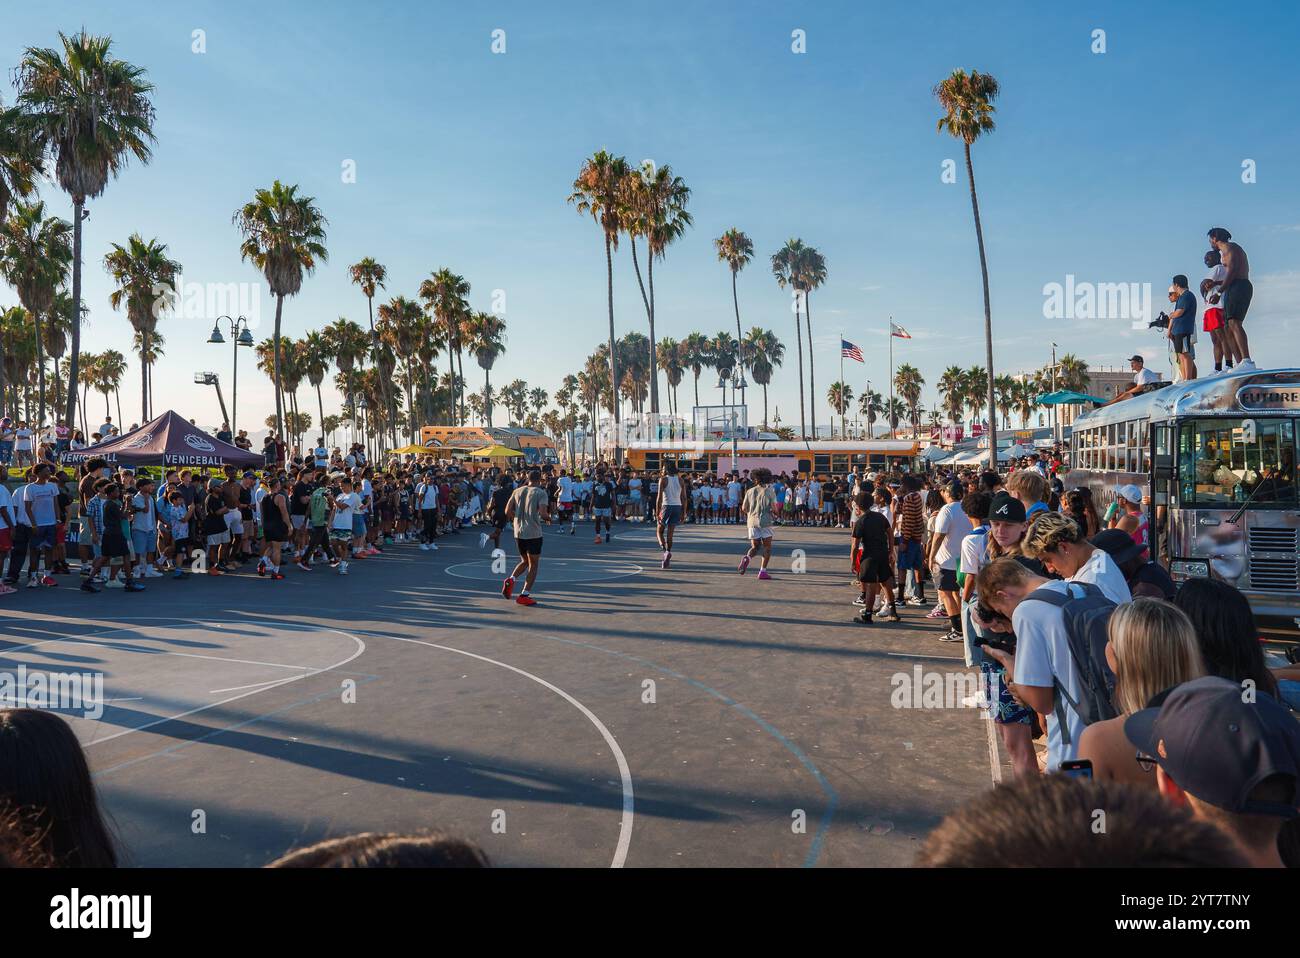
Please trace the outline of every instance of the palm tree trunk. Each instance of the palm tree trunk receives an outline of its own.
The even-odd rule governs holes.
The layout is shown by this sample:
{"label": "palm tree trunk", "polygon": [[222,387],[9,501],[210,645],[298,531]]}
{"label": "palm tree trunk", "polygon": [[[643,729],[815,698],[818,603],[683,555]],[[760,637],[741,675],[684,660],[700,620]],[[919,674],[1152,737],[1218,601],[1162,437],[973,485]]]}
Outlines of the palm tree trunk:
{"label": "palm tree trunk", "polygon": [[648,259],[647,268],[649,291],[649,323],[650,345],[650,412],[656,415],[659,411],[658,386],[657,344],[655,333],[655,311],[653,277],[653,251],[648,249]]}
{"label": "palm tree trunk", "polygon": [[613,449],[610,461],[616,465],[620,462],[619,447],[619,433],[620,421],[615,354],[615,337],[612,274],[612,252],[610,235],[605,233],[605,248],[607,263],[607,288],[609,335],[609,355],[612,401],[611,401],[614,430]]}
{"label": "palm tree trunk", "polygon": [[965,142],[965,156],[980,259],[984,304],[986,348],[986,358],[988,373],[989,444],[991,467],[997,469],[997,437],[994,381],[990,295],[986,255],[971,156],[970,142]]}
{"label": "palm tree trunk", "polygon": [[816,421],[816,394],[814,376],[814,354],[813,337],[811,328],[810,291],[804,295],[804,310],[809,346],[809,352],[808,356],[809,368],[810,423],[812,438],[816,439],[817,432]]}
{"label": "palm tree trunk", "polygon": [[484,404],[486,424],[490,429],[492,425],[492,405],[490,385],[490,366],[484,369],[485,375]]}
{"label": "palm tree trunk", "polygon": [[146,358],[148,354],[148,328],[141,328],[141,383],[142,391],[141,398],[142,404],[141,408],[142,422],[149,422],[148,384],[148,363]]}
{"label": "palm tree trunk", "polygon": [[115,386],[113,391],[117,410],[118,418],[117,428],[122,432],[126,431],[121,411],[120,398],[120,388]]}
{"label": "palm tree trunk", "polygon": [[[80,326],[82,242],[82,215],[84,204],[84,197],[74,196],[74,242],[72,270],[70,366],[69,381],[75,384],[78,380],[80,367]],[[65,421],[70,424],[75,421],[77,400],[75,389],[70,389],[65,417]]]}
{"label": "palm tree trunk", "polygon": [[283,427],[283,403],[281,387],[280,339],[281,333],[282,311],[284,299],[283,295],[277,296],[273,337],[273,366],[276,408],[276,437],[278,441],[283,441],[284,436]]}
{"label": "palm tree trunk", "polygon": [[[731,270],[733,285],[733,303],[737,325],[738,336],[737,341],[738,345],[737,348],[739,363],[739,370],[743,381],[744,376],[743,347],[743,336],[739,314],[738,306],[737,283],[737,272],[734,268]],[[745,389],[741,388],[741,404],[745,406]]]}
{"label": "palm tree trunk", "polygon": [[459,398],[459,417],[460,425],[465,425],[467,418],[464,396],[464,383],[463,350],[458,340],[457,349],[457,354],[458,378],[456,383],[456,387]]}
{"label": "palm tree trunk", "polygon": [[801,318],[800,311],[797,306],[796,311],[796,331],[798,354],[800,413],[800,438],[807,438],[805,406],[806,395],[804,391],[802,335],[800,322]]}
{"label": "palm tree trunk", "polygon": [[699,376],[699,371],[693,369],[694,387],[694,393],[695,405],[699,407],[699,394],[698,390]]}
{"label": "palm tree trunk", "polygon": [[768,400],[767,385],[765,382],[762,387],[763,389],[763,425],[764,431],[768,431]]}
{"label": "palm tree trunk", "polygon": [[35,344],[37,361],[38,381],[38,424],[44,424],[46,410],[45,391],[45,373],[40,316],[39,311],[33,311],[33,319],[35,330]]}

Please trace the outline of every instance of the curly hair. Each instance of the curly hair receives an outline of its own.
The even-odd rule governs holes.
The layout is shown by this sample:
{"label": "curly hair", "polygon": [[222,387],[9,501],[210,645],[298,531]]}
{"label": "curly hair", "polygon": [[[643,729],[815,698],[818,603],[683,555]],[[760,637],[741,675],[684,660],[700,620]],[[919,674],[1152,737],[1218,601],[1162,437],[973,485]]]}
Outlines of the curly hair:
{"label": "curly hair", "polygon": [[1077,543],[1083,541],[1084,537],[1083,531],[1075,520],[1064,514],[1048,512],[1039,516],[1027,532],[1024,542],[1024,552],[1033,557],[1040,557],[1045,553],[1053,552],[1064,543]]}

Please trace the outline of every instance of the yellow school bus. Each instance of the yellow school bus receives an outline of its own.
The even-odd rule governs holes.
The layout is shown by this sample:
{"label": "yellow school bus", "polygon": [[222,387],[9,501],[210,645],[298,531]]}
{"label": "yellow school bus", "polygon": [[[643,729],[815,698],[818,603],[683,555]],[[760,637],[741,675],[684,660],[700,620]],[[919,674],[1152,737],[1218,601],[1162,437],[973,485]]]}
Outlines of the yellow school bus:
{"label": "yellow school bus", "polygon": [[734,452],[735,469],[741,472],[762,466],[770,469],[776,474],[846,474],[860,467],[869,470],[897,468],[908,471],[914,470],[921,444],[910,440],[809,440],[805,441],[745,440],[735,442],[710,439],[702,441],[673,442],[657,441],[634,441],[625,451],[628,464],[632,469],[658,471],[664,461],[675,461],[680,472],[731,472]]}

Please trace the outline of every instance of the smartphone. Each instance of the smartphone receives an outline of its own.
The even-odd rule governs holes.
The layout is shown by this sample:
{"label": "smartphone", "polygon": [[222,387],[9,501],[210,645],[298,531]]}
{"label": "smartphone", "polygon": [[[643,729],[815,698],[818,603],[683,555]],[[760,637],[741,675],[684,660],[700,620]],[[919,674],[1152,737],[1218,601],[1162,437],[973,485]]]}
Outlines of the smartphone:
{"label": "smartphone", "polygon": [[1059,769],[1060,773],[1074,777],[1093,778],[1093,768],[1091,760],[1068,760],[1061,763]]}

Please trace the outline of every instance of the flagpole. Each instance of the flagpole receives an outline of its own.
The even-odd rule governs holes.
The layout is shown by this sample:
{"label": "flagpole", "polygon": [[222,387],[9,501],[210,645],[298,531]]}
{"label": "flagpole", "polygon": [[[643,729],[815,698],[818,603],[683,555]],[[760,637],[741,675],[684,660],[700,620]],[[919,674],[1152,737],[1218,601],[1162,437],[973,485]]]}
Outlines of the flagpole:
{"label": "flagpole", "polygon": [[888,338],[889,342],[889,365],[890,369],[889,374],[890,396],[889,406],[886,411],[887,421],[890,421],[890,436],[891,440],[896,438],[892,416],[894,397],[894,368],[892,348],[892,341],[894,337],[893,330],[892,314],[889,318]]}
{"label": "flagpole", "polygon": [[846,438],[846,428],[844,424],[845,413],[843,396],[844,384],[843,362],[844,350],[844,343],[843,332],[841,329],[840,371],[839,384],[840,382],[839,402],[841,421],[842,437]]}

